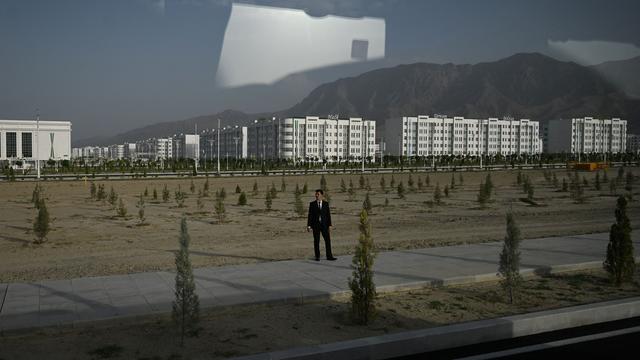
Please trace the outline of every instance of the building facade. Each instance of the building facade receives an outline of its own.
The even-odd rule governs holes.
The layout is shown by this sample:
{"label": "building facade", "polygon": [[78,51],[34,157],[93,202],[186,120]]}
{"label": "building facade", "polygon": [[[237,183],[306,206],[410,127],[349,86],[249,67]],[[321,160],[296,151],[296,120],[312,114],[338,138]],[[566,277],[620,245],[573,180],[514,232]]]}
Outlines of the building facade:
{"label": "building facade", "polygon": [[373,158],[377,149],[375,145],[376,127],[375,121],[358,118],[341,119],[337,118],[322,118],[315,116],[308,116],[258,121],[248,128],[248,146],[249,156],[257,159],[268,158],[278,158],[299,161],[305,160],[312,161],[325,161],[329,162]]}
{"label": "building facade", "polygon": [[41,121],[37,122],[32,120],[0,120],[0,160],[13,161],[27,161],[31,162],[37,159],[42,161],[49,160],[69,160],[71,157],[71,122],[67,121]]}
{"label": "building facade", "polygon": [[640,135],[634,134],[628,134],[627,137],[626,151],[629,153],[638,154],[640,154]]}
{"label": "building facade", "polygon": [[626,152],[627,130],[627,121],[618,118],[606,119],[597,119],[590,117],[584,118],[574,118],[570,120],[552,120],[548,122],[547,137],[548,139],[547,152],[552,153],[617,153]]}
{"label": "building facade", "polygon": [[421,115],[388,120],[385,125],[385,130],[382,144],[385,154],[400,156],[462,155],[467,156],[489,155],[538,154],[542,151],[542,142],[540,138],[539,122],[526,119],[515,120],[507,118],[502,120],[497,118],[481,119],[467,119],[463,117],[432,116]]}

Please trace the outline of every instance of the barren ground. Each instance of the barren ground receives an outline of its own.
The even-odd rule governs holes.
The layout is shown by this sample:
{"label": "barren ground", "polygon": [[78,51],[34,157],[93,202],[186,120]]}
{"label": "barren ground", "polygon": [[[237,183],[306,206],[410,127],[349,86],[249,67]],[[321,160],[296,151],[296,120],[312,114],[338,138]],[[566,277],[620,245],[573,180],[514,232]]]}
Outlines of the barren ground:
{"label": "barren ground", "polygon": [[640,296],[640,273],[636,273],[635,281],[620,287],[612,286],[602,270],[597,270],[546,276],[525,281],[514,304],[509,304],[502,288],[495,282],[461,286],[434,288],[382,294],[377,302],[378,316],[367,326],[354,325],[349,316],[348,298],[338,298],[331,301],[300,304],[253,305],[239,307],[206,309],[202,312],[198,336],[186,338],[184,349],[179,346],[179,337],[168,315],[93,323],[68,327],[49,328],[22,334],[0,334],[0,359],[121,359],[215,359],[306,346],[490,318],[634,296]]}
{"label": "barren ground", "polygon": [[[35,182],[0,183],[0,282],[19,282],[174,269],[173,251],[177,249],[180,217],[187,217],[191,240],[191,259],[195,267],[212,266],[310,257],[313,253],[312,236],[305,231],[307,203],[313,199],[313,189],[320,187],[320,176],[285,176],[286,188],[273,202],[272,211],[265,211],[265,189],[273,184],[280,191],[282,176],[264,177],[209,178],[210,196],[204,199],[204,209],[197,209],[197,192],[204,187],[205,178],[193,179],[196,190],[192,193],[189,178],[174,179],[112,180],[95,182],[104,185],[108,194],[111,187],[125,200],[128,217],[120,218],[109,204],[90,199],[90,181],[42,182],[53,228],[45,244],[35,245],[32,224],[37,212],[30,201]],[[588,199],[585,204],[576,204],[568,195],[547,183],[540,170],[523,171],[534,183],[537,207],[521,201],[526,196],[516,182],[517,171],[492,171],[491,175],[496,188],[493,200],[486,209],[480,209],[476,200],[480,182],[486,176],[485,172],[455,173],[456,186],[440,206],[430,205],[436,183],[450,185],[452,173],[428,173],[431,186],[407,194],[403,200],[390,188],[391,174],[384,175],[389,192],[385,193],[380,186],[381,175],[366,175],[371,187],[370,196],[374,207],[371,215],[373,240],[380,250],[401,249],[502,240],[505,232],[505,213],[510,207],[515,214],[524,238],[530,238],[607,231],[614,221],[615,197],[611,195],[608,183],[603,183],[600,191],[593,190],[595,173],[578,173],[589,181],[585,193]],[[351,253],[358,239],[358,215],[367,190],[359,189],[359,175],[326,175],[330,192],[334,229],[331,236],[335,255],[340,256]],[[222,187],[226,192],[226,222],[219,223],[214,212],[214,193]],[[293,192],[297,183],[301,189],[306,182],[309,190],[303,197],[305,216],[295,215]],[[146,226],[138,226],[136,200],[146,188],[150,194],[146,199]],[[629,202],[629,216],[633,226],[640,217],[639,202]],[[348,185],[352,180],[357,191],[353,199],[340,191],[341,178]],[[187,195],[184,208],[177,207],[173,192],[180,187]],[[248,193],[248,205],[239,207],[236,185]],[[407,189],[409,173],[397,174],[393,175],[396,186],[401,180]],[[164,184],[171,191],[171,199],[166,203],[161,200]],[[427,173],[412,173],[416,189],[419,177],[424,184]],[[554,170],[560,182],[569,175],[566,170]],[[616,177],[617,168],[607,171],[610,182]],[[257,195],[251,194],[255,180],[259,190]],[[622,181],[617,188],[618,193],[625,192]],[[152,200],[154,188],[158,194],[158,200]],[[639,168],[628,168],[636,174],[640,175]],[[636,185],[636,200],[640,185]],[[460,174],[465,184],[460,185]]]}

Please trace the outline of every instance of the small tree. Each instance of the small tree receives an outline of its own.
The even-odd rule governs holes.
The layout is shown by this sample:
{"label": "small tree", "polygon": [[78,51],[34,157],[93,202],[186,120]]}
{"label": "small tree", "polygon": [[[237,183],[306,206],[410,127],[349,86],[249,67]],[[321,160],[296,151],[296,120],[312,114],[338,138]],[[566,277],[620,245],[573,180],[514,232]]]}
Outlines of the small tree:
{"label": "small tree", "polygon": [[282,177],[281,182],[281,190],[279,191],[283,192],[286,192],[286,185],[284,177]]}
{"label": "small tree", "polygon": [[365,185],[365,179],[363,175],[361,174],[359,178],[359,189],[364,189]]}
{"label": "small tree", "polygon": [[523,179],[523,175],[521,171],[518,171],[517,176],[516,182],[518,186],[522,185]]}
{"label": "small tree", "polygon": [[153,199],[154,201],[158,199],[158,194],[156,188],[154,188],[153,191]]}
{"label": "small tree", "polygon": [[256,196],[258,193],[258,187],[257,180],[255,180],[253,186],[252,191],[254,196]]}
{"label": "small tree", "polygon": [[425,178],[425,185],[428,187],[430,187],[430,178],[428,174],[427,174]]}
{"label": "small tree", "polygon": [[616,221],[611,227],[610,234],[610,239],[607,248],[606,259],[603,265],[614,283],[619,286],[623,282],[632,280],[635,270],[634,250],[631,235],[632,228],[627,213],[627,201],[623,196],[619,196],[617,202],[615,213]]}
{"label": "small tree", "polygon": [[450,187],[451,190],[454,190],[455,188],[455,177],[453,173],[452,172]]}
{"label": "small tree", "polygon": [[463,175],[461,172],[459,175],[459,182],[460,186],[464,185],[464,180]]}
{"label": "small tree", "polygon": [[141,195],[139,198],[137,204],[136,202],[136,206],[138,209],[138,217],[139,223],[140,225],[144,224],[145,220],[145,203],[144,196]]}
{"label": "small tree", "polygon": [[597,171],[595,176],[594,185],[595,190],[599,191],[601,190],[600,177],[600,171]]}
{"label": "small tree", "polygon": [[238,205],[243,206],[247,205],[247,198],[245,193],[243,192],[242,192],[239,197],[238,200]]}
{"label": "small tree", "polygon": [[340,191],[341,193],[345,193],[347,190],[347,188],[345,182],[343,178],[341,178],[340,187]]}
{"label": "small tree", "polygon": [[415,192],[415,184],[411,174],[409,174],[408,183],[409,191],[411,192]]}
{"label": "small tree", "polygon": [[144,195],[142,196],[147,197],[149,196],[148,188],[146,187],[145,186]]}
{"label": "small tree", "polygon": [[178,190],[175,191],[174,196],[177,206],[180,208],[184,207],[185,196],[184,192],[182,192],[180,187],[179,185]]}
{"label": "small tree", "polygon": [[170,193],[168,189],[166,183],[163,188],[162,194],[163,202],[168,202],[170,195]]}
{"label": "small tree", "polygon": [[208,197],[209,195],[209,190],[210,188],[209,181],[208,177],[207,177],[203,186],[203,197]]}
{"label": "small tree", "polygon": [[90,186],[90,197],[91,199],[95,199],[97,194],[97,189],[94,181],[91,181]]}
{"label": "small tree", "polygon": [[450,197],[449,196],[449,189],[448,185],[445,184],[444,189],[443,191],[446,198]]}
{"label": "small tree", "polygon": [[365,188],[367,191],[371,191],[372,189],[372,187],[371,187],[369,178],[367,176],[366,181]]}
{"label": "small tree", "polygon": [[226,200],[227,194],[225,189],[224,187],[220,189],[219,193],[217,193],[217,197],[221,198],[223,201]]}
{"label": "small tree", "polygon": [[240,185],[236,185],[235,192],[236,194],[240,194],[242,191],[240,187],[238,186]]}
{"label": "small tree", "polygon": [[320,188],[325,192],[326,192],[328,188],[327,186],[327,182],[325,176],[323,175],[325,174],[321,175],[320,184]]}
{"label": "small tree", "polygon": [[193,179],[191,179],[190,184],[190,191],[192,194],[195,193],[195,189],[196,189]]}
{"label": "small tree", "polygon": [[363,209],[367,211],[367,213],[370,213],[372,209],[372,204],[369,195],[368,191],[366,194],[366,196],[363,202]]}
{"label": "small tree", "polygon": [[630,193],[632,193],[633,189],[634,181],[634,175],[631,171],[627,171],[626,175],[626,179],[625,190],[626,190]]}
{"label": "small tree", "polygon": [[565,177],[563,177],[562,186],[561,191],[563,192],[567,192],[568,190],[568,185]]}
{"label": "small tree", "polygon": [[267,211],[270,211],[272,207],[272,197],[271,192],[267,190],[266,192],[265,201],[265,206]]}
{"label": "small tree", "polygon": [[200,211],[202,211],[204,208],[203,193],[199,191],[196,204],[197,204],[197,209]]}
{"label": "small tree", "polygon": [[305,182],[302,190],[302,194],[307,194],[308,190],[308,185],[306,181]]}
{"label": "small tree", "polygon": [[112,186],[110,189],[109,197],[108,195],[108,200],[109,204],[113,207],[115,207],[118,197],[117,193],[114,190]]}
{"label": "small tree", "polygon": [[127,209],[125,204],[122,198],[120,198],[118,202],[118,207],[117,205],[116,212],[118,217],[125,217],[127,214]]}
{"label": "small tree", "polygon": [[394,175],[391,176],[391,180],[390,184],[391,188],[395,188],[396,184],[395,186],[396,182],[395,181]]}
{"label": "small tree", "polygon": [[224,223],[226,214],[224,203],[224,199],[222,197],[218,196],[216,199],[214,208],[217,218],[218,216],[218,221],[220,224]]}
{"label": "small tree", "polygon": [[424,187],[424,184],[421,177],[419,175],[418,177],[418,181],[417,183],[419,192],[420,191],[422,191]]}
{"label": "small tree", "polygon": [[301,193],[297,191],[294,195],[295,198],[294,203],[294,210],[296,214],[300,217],[304,216],[304,208],[303,203],[301,197]]}
{"label": "small tree", "polygon": [[482,183],[481,181],[479,191],[477,198],[478,203],[479,203],[481,208],[484,208],[489,200],[489,198],[486,192],[486,187],[483,181]]}
{"label": "small tree", "polygon": [[106,199],[107,195],[103,184],[99,184],[98,187],[98,189],[96,195],[96,200],[101,202],[102,200],[103,204]]}
{"label": "small tree", "polygon": [[436,205],[440,205],[441,203],[442,194],[441,191],[439,184],[440,183],[436,183],[435,190],[434,188],[433,200]]}
{"label": "small tree", "polygon": [[38,212],[33,224],[33,230],[36,237],[35,243],[40,244],[44,242],[50,230],[50,219],[47,207],[46,206],[45,199],[41,198],[39,202],[38,208]]}
{"label": "small tree", "polygon": [[375,256],[373,242],[371,235],[371,227],[368,218],[367,210],[363,209],[360,214],[360,235],[358,244],[356,247],[352,262],[353,275],[349,279],[349,286],[351,290],[351,314],[353,319],[356,323],[366,325],[375,315],[375,302],[377,295],[373,278],[373,263]]}
{"label": "small tree", "polygon": [[382,191],[386,192],[386,181],[384,175],[383,175],[380,180],[380,186]]}
{"label": "small tree", "polygon": [[405,189],[402,181],[401,180],[397,187],[397,193],[399,197],[399,198],[404,199],[405,197]]}
{"label": "small tree", "polygon": [[43,194],[43,189],[40,184],[37,183],[34,188],[33,192],[32,193],[32,197],[31,201],[36,209],[38,209],[40,204],[40,200],[44,197]]}
{"label": "small tree", "polygon": [[559,183],[556,173],[554,172],[552,176],[552,183],[553,187],[557,189],[559,185]]}
{"label": "small tree", "polygon": [[522,281],[519,271],[520,267],[520,255],[519,246],[521,238],[520,231],[515,221],[513,214],[509,212],[506,217],[507,223],[506,235],[504,239],[503,248],[500,254],[500,259],[498,272],[502,278],[501,283],[502,287],[507,291],[509,298],[509,303],[513,303],[515,294]]}
{"label": "small tree", "polygon": [[196,289],[189,253],[190,237],[188,233],[186,218],[182,218],[181,223],[179,243],[180,247],[175,256],[176,271],[175,286],[175,300],[172,307],[172,318],[174,323],[177,327],[181,340],[181,346],[184,346],[184,339],[186,334],[193,334],[198,330],[199,314],[199,300]]}

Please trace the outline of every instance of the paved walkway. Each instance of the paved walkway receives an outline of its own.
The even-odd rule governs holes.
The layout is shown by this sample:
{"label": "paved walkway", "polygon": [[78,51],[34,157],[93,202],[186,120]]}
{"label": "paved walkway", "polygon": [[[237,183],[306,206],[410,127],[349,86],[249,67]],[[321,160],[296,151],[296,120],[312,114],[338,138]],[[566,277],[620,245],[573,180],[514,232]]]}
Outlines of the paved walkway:
{"label": "paved walkway", "polygon": [[[151,272],[134,274],[27,283],[0,284],[0,330],[20,329],[131,316],[170,312],[173,299],[174,274],[170,272]],[[305,260],[283,261],[234,266],[203,268],[194,271],[201,306],[205,307],[267,302],[296,301],[309,298],[326,297],[348,290],[347,280],[351,273],[351,256],[342,256],[336,262]],[[496,278],[501,242],[387,252],[378,254],[375,263],[375,281],[380,291],[386,291],[435,284],[463,283]],[[608,234],[581,235],[525,240],[521,246],[521,268],[523,272],[599,267],[605,256]],[[636,231],[633,238],[637,256],[640,252],[640,234]]]}

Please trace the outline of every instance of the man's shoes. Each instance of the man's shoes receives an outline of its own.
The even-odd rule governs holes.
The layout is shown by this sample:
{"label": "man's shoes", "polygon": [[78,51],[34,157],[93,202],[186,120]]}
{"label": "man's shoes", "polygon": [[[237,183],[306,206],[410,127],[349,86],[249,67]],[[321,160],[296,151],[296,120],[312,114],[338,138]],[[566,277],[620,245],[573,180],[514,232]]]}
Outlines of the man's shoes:
{"label": "man's shoes", "polygon": [[338,259],[335,257],[328,257],[327,260],[332,261],[334,261]]}
{"label": "man's shoes", "polygon": [[317,257],[316,256],[315,261],[320,261],[320,259],[321,258]]}

